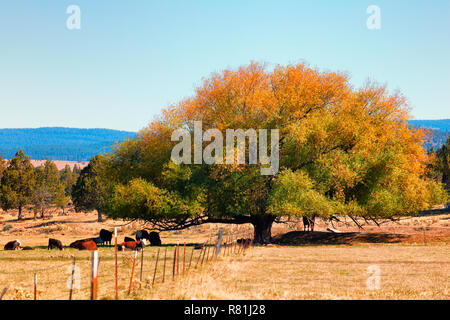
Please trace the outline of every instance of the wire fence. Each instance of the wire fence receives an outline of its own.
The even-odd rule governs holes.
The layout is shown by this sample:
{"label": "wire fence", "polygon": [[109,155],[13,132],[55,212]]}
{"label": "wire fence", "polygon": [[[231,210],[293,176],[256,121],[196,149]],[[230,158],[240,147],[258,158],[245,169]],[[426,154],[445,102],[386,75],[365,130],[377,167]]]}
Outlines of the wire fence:
{"label": "wire fence", "polygon": [[[172,281],[177,281],[208,269],[204,266],[213,264],[217,261],[233,257],[244,256],[249,248],[254,247],[253,234],[247,231],[229,232],[223,235],[223,227],[218,234],[210,235],[207,240],[199,244],[190,244],[178,241],[176,245],[168,245],[157,247],[149,247],[139,250],[123,252],[119,256],[116,245],[111,250],[93,251],[89,258],[85,257],[77,260],[75,256],[64,258],[57,265],[45,268],[10,270],[0,271],[0,299],[59,300],[112,299],[127,298],[143,289],[153,290],[159,285]],[[19,275],[21,279],[12,285],[9,278]],[[2,282],[8,283],[2,286]]]}

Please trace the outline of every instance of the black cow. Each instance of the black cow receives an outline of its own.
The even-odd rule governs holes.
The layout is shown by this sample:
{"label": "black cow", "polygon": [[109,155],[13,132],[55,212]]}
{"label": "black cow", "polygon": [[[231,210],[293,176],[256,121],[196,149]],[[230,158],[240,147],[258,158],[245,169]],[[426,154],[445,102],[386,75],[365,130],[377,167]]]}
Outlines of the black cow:
{"label": "black cow", "polygon": [[317,216],[313,215],[312,218],[306,217],[308,216],[303,216],[303,220],[304,230],[305,232],[307,228],[309,232],[310,231],[314,231],[315,217]]}
{"label": "black cow", "polygon": [[136,240],[134,239],[129,237],[125,237],[124,240],[124,242],[131,242]]}
{"label": "black cow", "polygon": [[149,235],[149,239],[151,247],[152,246],[161,246],[162,243],[158,232],[152,232]]}
{"label": "black cow", "polygon": [[20,250],[20,246],[21,244],[19,240],[9,241],[4,247],[4,250]]}
{"label": "black cow", "polygon": [[111,241],[113,234],[113,232],[103,229],[101,229],[100,232],[100,237],[103,241],[103,243],[107,243],[107,244],[111,245]]}
{"label": "black cow", "polygon": [[60,249],[58,250],[63,250],[63,246],[61,241],[56,239],[50,238],[49,237],[48,246],[48,250],[52,250],[53,248],[54,247]]}

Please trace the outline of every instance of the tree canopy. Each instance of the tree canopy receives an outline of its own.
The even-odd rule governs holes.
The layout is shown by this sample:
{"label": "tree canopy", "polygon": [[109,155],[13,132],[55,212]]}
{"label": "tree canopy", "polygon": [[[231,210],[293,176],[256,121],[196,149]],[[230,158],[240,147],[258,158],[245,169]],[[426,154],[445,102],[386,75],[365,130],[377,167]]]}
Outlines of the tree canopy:
{"label": "tree canopy", "polygon": [[[386,87],[370,82],[360,89],[353,89],[345,73],[320,71],[301,64],[276,67],[270,71],[261,64],[252,63],[235,70],[228,70],[213,74],[197,88],[194,95],[169,107],[135,138],[121,143],[107,158],[108,181],[115,185],[107,202],[109,216],[129,219],[141,219],[160,229],[179,229],[203,223],[251,223],[255,228],[255,241],[261,243],[270,242],[272,223],[285,216],[296,217],[317,215],[326,218],[336,215],[363,216],[370,219],[387,218],[418,212],[446,199],[441,185],[427,176],[427,164],[432,160],[422,146],[426,136],[426,131],[408,126],[409,111],[404,97],[399,92],[390,93]],[[172,132],[178,128],[186,128],[193,134],[193,121],[202,121],[203,130],[217,129],[224,134],[227,129],[279,129],[279,172],[275,175],[262,176],[259,169],[264,166],[258,158],[258,164],[229,165],[225,164],[174,164],[171,160],[171,151],[175,145],[171,140]],[[203,148],[210,143],[203,141]]]}

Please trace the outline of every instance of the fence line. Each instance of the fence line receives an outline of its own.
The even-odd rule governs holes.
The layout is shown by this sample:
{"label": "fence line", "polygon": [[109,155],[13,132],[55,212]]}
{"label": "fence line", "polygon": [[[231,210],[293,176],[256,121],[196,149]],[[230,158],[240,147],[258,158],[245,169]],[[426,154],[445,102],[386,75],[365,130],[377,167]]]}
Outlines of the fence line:
{"label": "fence line", "polygon": [[[132,251],[132,260],[131,275],[121,277],[117,276],[117,269],[115,269],[116,275],[102,274],[102,264],[97,262],[101,260],[98,250],[92,252],[90,260],[81,260],[82,265],[91,264],[91,274],[77,274],[77,281],[86,285],[75,288],[75,267],[79,267],[80,263],[76,264],[75,256],[70,257],[72,270],[66,279],[49,279],[48,271],[64,268],[69,268],[67,264],[46,268],[24,271],[33,274],[35,280],[19,286],[16,289],[31,290],[32,299],[61,300],[73,300],[77,298],[92,299],[109,296],[118,298],[118,292],[130,295],[135,287],[133,281],[137,256],[137,251]],[[181,262],[179,242],[174,246],[172,273],[172,279],[177,280],[192,274],[191,266],[202,273],[204,265],[218,261],[215,257],[217,248],[219,248],[218,257],[226,258],[232,256],[244,256],[247,249],[253,245],[253,238],[247,238],[248,232],[240,230],[236,232],[229,232],[227,236],[222,236],[220,244],[218,235],[209,236],[205,242],[198,247],[194,243],[188,260],[186,249],[186,241],[183,239],[183,257]],[[164,258],[160,259],[161,246],[150,258],[151,262],[156,255],[155,265],[151,264],[146,269],[144,265],[144,251],[141,252],[140,262],[141,266],[139,281],[134,281],[139,284],[138,289],[142,289],[143,285],[152,290],[157,284],[165,282],[167,260],[171,259],[166,255],[169,246],[165,246]],[[64,283],[68,287],[63,293],[55,295],[43,293],[49,286],[56,287]],[[11,286],[3,289],[0,295],[0,299],[7,294],[14,294],[14,290],[10,290]],[[125,281],[130,281],[127,292],[123,285]],[[22,271],[0,273],[7,275],[16,274]],[[143,282],[143,273],[148,273],[147,281]],[[162,259],[163,271],[157,270]],[[181,273],[179,269],[179,262],[183,263]],[[239,237],[246,239],[237,243]],[[194,251],[199,251],[198,258]],[[118,290],[119,281],[122,289]],[[233,251],[233,246],[238,250]],[[117,267],[117,255],[115,264]]]}

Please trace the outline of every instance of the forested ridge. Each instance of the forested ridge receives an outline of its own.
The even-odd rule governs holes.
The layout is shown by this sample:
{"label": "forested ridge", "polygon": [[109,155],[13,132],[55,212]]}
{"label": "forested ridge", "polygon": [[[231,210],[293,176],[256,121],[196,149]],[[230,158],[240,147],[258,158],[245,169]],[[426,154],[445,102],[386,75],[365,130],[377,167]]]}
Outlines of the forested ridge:
{"label": "forested ridge", "polygon": [[32,159],[39,160],[44,160],[48,158],[55,160],[76,161],[89,161],[94,155],[109,151],[114,144],[135,136],[135,132],[122,131],[107,129],[85,129],[54,127],[45,127],[47,128],[27,129],[0,129],[0,153],[3,157],[8,159],[12,158],[20,148]]}

